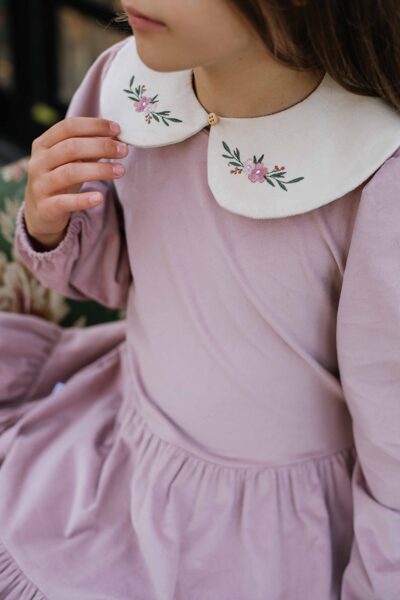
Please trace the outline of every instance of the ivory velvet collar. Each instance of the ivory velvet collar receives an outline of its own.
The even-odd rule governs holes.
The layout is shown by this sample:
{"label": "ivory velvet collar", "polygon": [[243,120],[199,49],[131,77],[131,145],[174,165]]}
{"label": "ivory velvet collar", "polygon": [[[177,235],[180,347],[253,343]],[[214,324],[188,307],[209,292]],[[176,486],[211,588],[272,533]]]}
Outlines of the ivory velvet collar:
{"label": "ivory velvet collar", "polygon": [[137,54],[135,38],[132,34],[117,52],[103,80],[100,96],[100,115],[105,118],[118,121],[121,127],[120,140],[138,147],[154,147],[177,143],[194,135],[210,124],[207,162],[208,184],[218,204],[233,213],[255,218],[276,218],[304,213],[328,203],[346,194],[368,179],[400,145],[400,113],[380,98],[359,95],[350,92],[338,84],[326,73],[316,89],[302,101],[282,111],[269,115],[251,118],[228,118],[208,113],[199,102],[192,85],[192,70],[169,72],[158,72],[147,67]]}

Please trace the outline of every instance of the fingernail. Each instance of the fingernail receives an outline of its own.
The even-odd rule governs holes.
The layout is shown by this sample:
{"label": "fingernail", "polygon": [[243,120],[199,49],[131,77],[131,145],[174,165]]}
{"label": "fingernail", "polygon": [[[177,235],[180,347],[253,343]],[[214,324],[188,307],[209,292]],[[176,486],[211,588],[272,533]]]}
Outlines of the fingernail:
{"label": "fingernail", "polygon": [[125,154],[127,146],[123,143],[118,143],[117,146],[117,153],[121,155]]}
{"label": "fingernail", "polygon": [[94,205],[97,204],[99,204],[101,202],[103,198],[101,194],[99,193],[94,193],[89,196],[89,202]]}
{"label": "fingernail", "polygon": [[114,122],[110,122],[110,128],[112,132],[112,133],[116,134],[120,132],[120,127],[118,123]]}
{"label": "fingernail", "polygon": [[115,165],[114,164],[113,169],[114,174],[119,175],[123,175],[125,171],[124,167],[121,165]]}

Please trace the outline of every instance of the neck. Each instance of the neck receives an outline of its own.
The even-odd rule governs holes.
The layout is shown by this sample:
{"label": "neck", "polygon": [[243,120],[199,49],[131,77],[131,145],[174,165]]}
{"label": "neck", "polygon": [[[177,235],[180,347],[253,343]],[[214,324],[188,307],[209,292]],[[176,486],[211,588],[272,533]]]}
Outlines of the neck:
{"label": "neck", "polygon": [[253,51],[247,54],[232,58],[221,63],[195,67],[193,71],[193,88],[200,103],[207,112],[214,112],[220,116],[228,118],[243,118],[264,116],[287,109],[307,97],[319,84],[324,74],[323,70],[313,71],[298,71],[281,64],[263,52]]}

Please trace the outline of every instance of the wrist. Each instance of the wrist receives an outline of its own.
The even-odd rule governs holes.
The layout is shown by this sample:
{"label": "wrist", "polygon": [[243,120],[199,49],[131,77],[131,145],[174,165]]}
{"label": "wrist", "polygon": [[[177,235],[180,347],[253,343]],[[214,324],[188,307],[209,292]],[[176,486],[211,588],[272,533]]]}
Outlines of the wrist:
{"label": "wrist", "polygon": [[25,227],[26,232],[28,239],[35,251],[48,251],[56,248],[59,244],[64,238],[68,227],[68,224],[63,231],[55,234],[45,234],[37,233],[31,230],[28,225],[27,221],[24,214],[23,220]]}

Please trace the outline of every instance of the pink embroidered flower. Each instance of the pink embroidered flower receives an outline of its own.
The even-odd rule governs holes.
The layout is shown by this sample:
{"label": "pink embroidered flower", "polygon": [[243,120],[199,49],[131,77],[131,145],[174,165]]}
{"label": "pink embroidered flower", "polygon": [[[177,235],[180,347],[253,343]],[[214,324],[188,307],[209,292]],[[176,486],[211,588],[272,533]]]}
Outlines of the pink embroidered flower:
{"label": "pink embroidered flower", "polygon": [[171,123],[182,123],[183,121],[175,117],[170,116],[170,110],[157,111],[158,104],[158,100],[156,100],[158,93],[151,97],[147,97],[142,95],[146,88],[144,84],[138,86],[133,89],[135,77],[134,75],[130,78],[129,87],[122,91],[127,94],[130,100],[133,102],[136,112],[140,112],[144,114],[144,119],[147,124],[156,123],[162,123],[168,127]]}
{"label": "pink embroidered flower", "polygon": [[253,170],[254,166],[254,164],[253,160],[249,158],[243,164],[243,169],[245,173],[249,175]]}
{"label": "pink embroidered flower", "polygon": [[151,98],[143,96],[137,101],[135,102],[134,103],[137,112],[141,112],[145,111],[146,107],[151,103]]}
{"label": "pink embroidered flower", "polygon": [[153,103],[150,103],[146,106],[145,107],[143,112],[147,114],[153,111],[153,107],[155,107],[157,105],[158,101],[157,101]]}
{"label": "pink embroidered flower", "polygon": [[258,157],[254,154],[253,159],[249,158],[243,162],[242,161],[238,147],[231,149],[223,139],[222,144],[225,152],[222,157],[228,160],[228,165],[236,168],[230,170],[230,174],[238,174],[243,172],[247,174],[249,180],[254,183],[259,182],[261,183],[266,182],[273,187],[278,186],[285,191],[287,191],[286,185],[296,183],[303,180],[305,177],[297,177],[288,181],[283,179],[285,168],[284,166],[280,167],[276,164],[273,170],[269,171],[263,164],[264,153]]}
{"label": "pink embroidered flower", "polygon": [[253,182],[258,182],[263,183],[264,181],[264,175],[268,173],[268,169],[264,167],[263,163],[255,163],[252,171],[248,176],[249,179]]}

